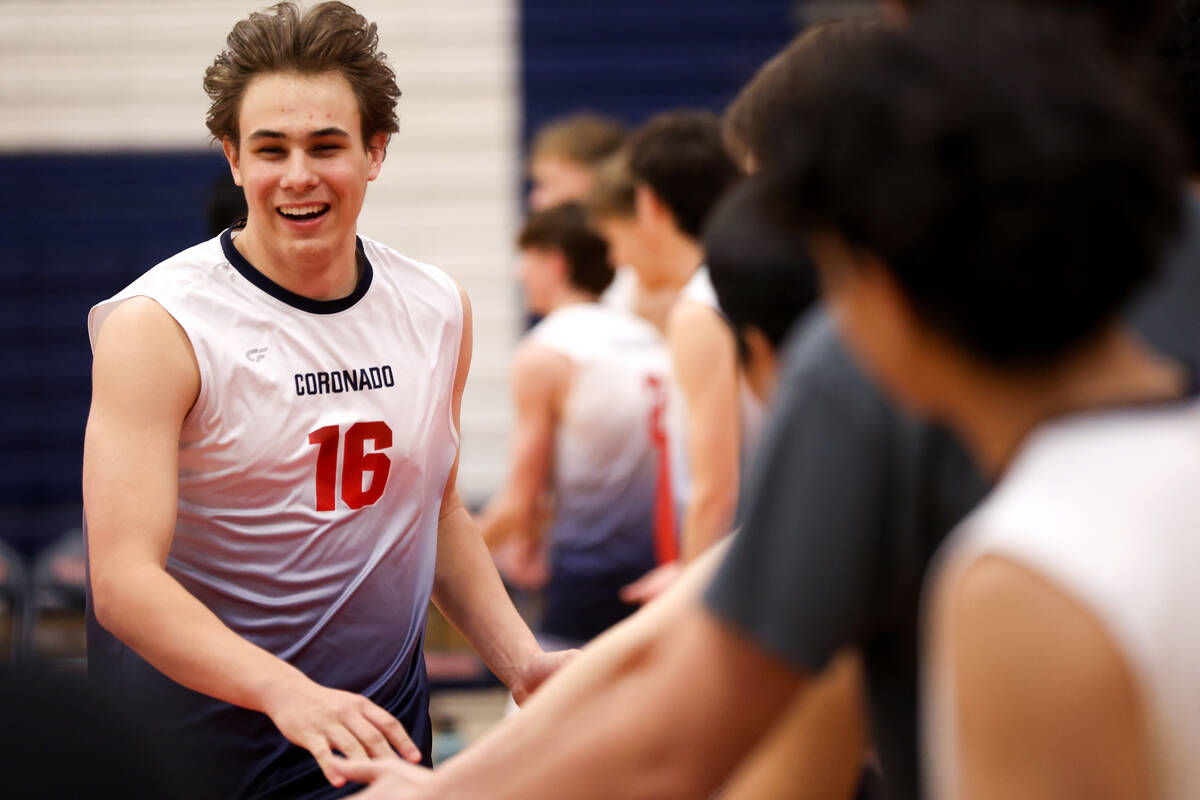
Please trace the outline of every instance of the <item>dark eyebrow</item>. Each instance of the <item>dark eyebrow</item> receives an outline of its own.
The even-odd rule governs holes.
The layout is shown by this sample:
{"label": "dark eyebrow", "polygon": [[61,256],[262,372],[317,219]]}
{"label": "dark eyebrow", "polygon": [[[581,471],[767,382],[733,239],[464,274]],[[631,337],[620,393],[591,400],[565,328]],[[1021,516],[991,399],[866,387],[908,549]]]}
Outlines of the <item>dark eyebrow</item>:
{"label": "dark eyebrow", "polygon": [[[339,127],[334,126],[317,130],[308,135],[308,139],[319,138],[330,136],[340,136],[349,137],[348,133]],[[248,140],[269,139],[284,139],[288,138],[286,134],[280,132],[264,129],[260,129],[255,131],[248,136]]]}
{"label": "dark eyebrow", "polygon": [[254,140],[268,138],[273,138],[282,139],[287,138],[284,133],[263,129],[259,129],[250,134],[247,138],[250,140]]}

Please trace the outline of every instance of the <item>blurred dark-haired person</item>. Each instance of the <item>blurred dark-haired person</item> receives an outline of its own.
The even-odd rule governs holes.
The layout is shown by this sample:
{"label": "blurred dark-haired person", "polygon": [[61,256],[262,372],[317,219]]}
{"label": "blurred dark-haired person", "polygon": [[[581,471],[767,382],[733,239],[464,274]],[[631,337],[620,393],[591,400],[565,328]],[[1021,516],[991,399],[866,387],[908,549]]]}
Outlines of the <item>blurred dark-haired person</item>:
{"label": "blurred dark-haired person", "polygon": [[329,797],[351,791],[332,764],[332,752],[428,760],[431,736],[422,645],[430,596],[522,701],[565,656],[544,653],[509,601],[480,537],[456,490],[461,397],[471,357],[471,312],[466,296],[447,275],[355,233],[367,186],[381,170],[400,95],[372,24],[343,3],[327,2],[306,10],[285,2],[237,22],[205,76],[209,126],[249,207],[244,223],[168,259],[92,310],[88,323],[94,352],[93,392],[85,439],[83,478],[88,558],[88,669],[149,725],[154,737],[186,754],[208,797]]}
{"label": "blurred dark-haired person", "polygon": [[762,180],[748,180],[736,187],[718,204],[705,228],[703,238],[709,275],[721,314],[736,334],[739,360],[749,388],[766,408],[772,404],[778,388],[781,350],[794,326],[816,302],[818,297],[817,274],[808,253],[774,224],[769,213],[769,201]]}
{"label": "blurred dark-haired person", "polygon": [[[1200,609],[1200,540],[1195,536],[1200,509],[1200,408],[1191,372],[1150,349],[1121,318],[1127,303],[1154,274],[1181,220],[1177,146],[1145,95],[1122,84],[1122,72],[1082,39],[1027,26],[1014,16],[988,14],[988,36],[965,41],[961,25],[929,24],[879,43],[814,98],[795,164],[780,176],[777,199],[802,228],[822,274],[831,307],[856,354],[897,398],[957,431],[984,472],[1000,482],[945,542],[928,580],[925,729],[931,796],[942,798],[1138,798],[1198,796],[1200,784],[1200,639],[1190,621]],[[901,184],[915,201],[896,206],[893,190]]]}
{"label": "blurred dark-haired person", "polygon": [[1007,9],[1017,13],[1056,14],[1074,18],[1089,30],[1109,53],[1123,60],[1143,62],[1155,40],[1164,17],[1173,0],[880,0],[880,4],[888,17],[903,22],[925,15],[946,11],[969,14],[976,10],[987,14],[997,9]]}
{"label": "blurred dark-haired person", "polygon": [[484,539],[494,548],[513,538],[522,548],[537,553],[544,545],[538,510],[548,493],[554,511],[548,533],[549,577],[540,632],[544,641],[574,647],[591,639],[637,609],[619,598],[620,589],[656,566],[654,534],[654,494],[660,459],[651,435],[656,418],[665,412],[664,391],[670,367],[664,341],[648,322],[597,302],[613,275],[605,240],[590,229],[581,206],[570,204],[534,212],[519,233],[520,276],[529,310],[544,317],[520,342],[511,367],[515,416],[508,479],[480,516]]}
{"label": "blurred dark-haired person", "polygon": [[[471,785],[474,779],[497,776],[532,741],[569,749],[574,725],[611,758],[599,792],[614,796],[689,796],[681,786],[703,783],[702,773],[721,774],[732,740],[704,741],[712,719],[756,738],[798,681],[803,693],[833,674],[847,652],[861,655],[872,735],[889,798],[922,798],[918,764],[918,606],[926,566],[944,536],[984,495],[988,484],[952,433],[901,410],[864,374],[844,348],[829,313],[823,307],[800,324],[785,352],[777,402],[743,498],[740,529],[700,609],[680,586],[668,606],[653,604],[602,638],[516,722],[505,724],[478,750],[463,756],[451,774],[428,779],[433,786]],[[1176,325],[1145,331],[1149,341],[1164,352],[1185,354],[1193,364],[1200,353],[1200,321],[1193,314]],[[1134,317],[1139,328],[1171,301],[1169,280],[1151,286]],[[805,97],[779,97],[789,131],[802,132],[809,111]],[[538,798],[539,776],[525,771],[509,775],[498,795],[515,786]],[[540,777],[553,779],[559,766],[583,775],[576,753],[562,765],[541,765]],[[656,697],[656,714],[623,719],[623,712]],[[425,773],[380,766],[391,778],[402,772],[417,786]],[[617,738],[636,726],[647,750]],[[805,780],[815,793],[826,787],[824,769]],[[696,569],[684,578],[693,590],[707,582],[705,574]],[[792,677],[776,686],[774,665],[790,667]],[[843,729],[852,727],[857,708],[847,701]],[[981,28],[966,26],[946,46],[965,35],[986,36]],[[612,768],[615,763],[638,765],[624,772]],[[699,667],[713,667],[716,674],[705,677]],[[714,762],[709,746],[722,750]]]}
{"label": "blurred dark-haired person", "polygon": [[729,153],[746,172],[752,174],[777,165],[782,161],[792,140],[789,115],[796,99],[825,81],[846,55],[883,29],[883,23],[873,19],[853,18],[823,22],[807,28],[760,68],[729,105],[722,118],[722,135]]}
{"label": "blurred dark-haired person", "polygon": [[[740,363],[748,385],[768,411],[774,404],[779,384],[784,347],[792,331],[818,300],[818,280],[813,262],[799,242],[772,223],[771,200],[762,181],[754,178],[732,189],[715,209],[705,227],[704,240],[709,274],[723,314],[737,334]],[[788,800],[878,798],[878,773],[869,757],[869,737],[863,709],[861,659],[848,652],[790,701],[786,711],[727,781],[720,795],[727,800]],[[811,781],[811,775],[820,772],[821,782]]]}
{"label": "blurred dark-haired person", "polygon": [[[703,111],[673,111],[655,116],[632,134],[628,144],[628,169],[632,184],[633,216],[622,220],[598,214],[597,226],[613,248],[615,260],[633,265],[645,285],[679,292],[667,319],[666,334],[672,362],[672,386],[664,431],[670,452],[668,480],[662,482],[660,502],[673,508],[679,561],[684,564],[729,531],[737,502],[740,462],[754,440],[762,411],[739,376],[735,333],[721,316],[706,266],[701,232],[710,212],[741,174],[723,147],[718,117]],[[642,602],[652,598],[670,581],[675,568],[668,565],[630,587],[627,598]]]}

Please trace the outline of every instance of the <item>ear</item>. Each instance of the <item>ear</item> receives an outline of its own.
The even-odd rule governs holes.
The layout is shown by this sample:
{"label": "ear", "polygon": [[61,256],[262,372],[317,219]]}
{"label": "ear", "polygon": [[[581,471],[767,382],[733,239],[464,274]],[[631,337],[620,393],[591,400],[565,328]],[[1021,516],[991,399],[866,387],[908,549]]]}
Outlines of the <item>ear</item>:
{"label": "ear", "polygon": [[239,153],[237,145],[228,137],[223,137],[222,142],[222,148],[225,156],[229,164],[234,182],[239,187],[243,185],[240,173],[239,162]]}
{"label": "ear", "polygon": [[665,215],[669,215],[669,211],[647,183],[639,182],[635,188],[635,219],[643,226],[653,224]]}
{"label": "ear", "polygon": [[773,399],[777,385],[778,365],[774,348],[766,335],[760,328],[751,325],[743,327],[740,332],[740,337],[745,346],[747,353],[744,369],[748,384],[756,396],[765,404],[769,404]]}
{"label": "ear", "polygon": [[753,364],[765,366],[773,366],[775,361],[775,350],[765,333],[758,326],[748,325],[741,330],[741,336],[748,352],[749,360]]}
{"label": "ear", "polygon": [[369,161],[368,177],[368,181],[373,181],[378,177],[384,160],[386,156],[386,148],[388,141],[388,135],[384,132],[378,132],[369,139],[367,145],[367,153]]}
{"label": "ear", "polygon": [[549,262],[551,264],[555,274],[555,278],[565,284],[570,284],[570,270],[566,259],[566,255],[560,250],[548,250]]}
{"label": "ear", "polygon": [[864,318],[872,321],[874,327],[884,339],[895,345],[914,346],[924,328],[911,303],[885,264],[874,254],[852,248],[854,264],[850,267],[859,302],[865,311]]}

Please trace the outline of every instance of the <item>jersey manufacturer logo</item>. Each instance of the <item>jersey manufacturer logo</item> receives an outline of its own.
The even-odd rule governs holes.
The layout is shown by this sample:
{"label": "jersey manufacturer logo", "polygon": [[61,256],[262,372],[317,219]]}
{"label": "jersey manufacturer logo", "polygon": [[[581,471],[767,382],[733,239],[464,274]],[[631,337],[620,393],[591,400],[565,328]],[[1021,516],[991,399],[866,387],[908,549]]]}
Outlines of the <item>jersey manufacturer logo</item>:
{"label": "jersey manufacturer logo", "polygon": [[268,348],[266,347],[259,348],[255,348],[248,350],[245,354],[248,360],[252,362],[260,362],[265,358]]}

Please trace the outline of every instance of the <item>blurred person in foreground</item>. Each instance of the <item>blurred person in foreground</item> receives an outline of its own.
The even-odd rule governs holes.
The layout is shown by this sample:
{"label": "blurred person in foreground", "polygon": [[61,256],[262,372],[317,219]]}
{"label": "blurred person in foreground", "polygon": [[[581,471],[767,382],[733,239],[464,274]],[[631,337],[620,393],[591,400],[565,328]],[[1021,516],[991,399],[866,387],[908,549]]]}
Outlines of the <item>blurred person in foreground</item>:
{"label": "blurred person in foreground", "polygon": [[[1088,42],[1019,17],[988,12],[969,22],[953,16],[872,48],[815,98],[792,165],[777,178],[780,213],[804,231],[840,327],[857,354],[899,399],[957,430],[981,468],[1000,482],[942,546],[926,587],[929,628],[923,700],[930,796],[941,798],[1114,798],[1195,797],[1200,788],[1200,638],[1190,621],[1200,608],[1200,542],[1195,535],[1200,514],[1200,403],[1191,371],[1152,350],[1120,317],[1125,305],[1154,274],[1182,216],[1176,143],[1146,94]],[[898,213],[894,191],[902,185],[913,201]]]}
{"label": "blurred person in foreground", "polygon": [[392,754],[428,764],[431,735],[422,642],[430,597],[521,701],[566,657],[543,652],[512,606],[456,489],[460,404],[471,356],[471,312],[466,296],[448,276],[355,233],[366,188],[381,170],[400,94],[371,24],[347,5],[329,1],[306,10],[285,2],[238,22],[205,76],[209,130],[220,144],[249,207],[245,222],[156,266],[89,314],[95,368],[82,471],[88,563],[88,675],[120,695],[156,739],[186,755],[207,796],[331,797],[351,791],[331,765],[333,751],[358,756]]}
{"label": "blurred person in foreground", "polygon": [[[778,697],[811,683],[837,653],[855,650],[862,654],[875,741],[890,797],[919,797],[917,760],[917,628],[919,591],[925,567],[941,539],[983,494],[985,483],[949,433],[907,416],[884,398],[847,357],[827,316],[822,312],[802,326],[784,361],[779,404],[751,479],[741,531],[706,601],[711,611],[696,606],[688,593],[700,591],[708,580],[702,569],[692,570],[674,593],[603,637],[518,720],[507,723],[478,750],[467,753],[448,775],[433,776],[383,764],[363,769],[406,774],[417,797],[425,781],[440,788],[465,785],[485,774],[519,796],[544,796],[541,781],[561,768],[573,775],[593,774],[591,758],[605,764],[597,783],[584,784],[598,796],[701,796],[737,757],[730,743],[757,737],[777,711]],[[544,740],[541,750],[571,753],[513,774],[505,774],[506,754]],[[1195,324],[1157,336],[1153,343],[1165,349],[1200,350]],[[626,713],[653,703],[656,713],[623,723]],[[1154,290],[1139,305],[1151,310],[1165,298]],[[1171,261],[1169,272],[1195,265]],[[712,554],[703,566],[709,568],[724,554]],[[705,721],[721,719],[719,733]],[[820,784],[825,777],[815,773],[808,782]],[[1150,18],[1155,9],[1137,5]],[[627,738],[637,728],[637,743]]]}
{"label": "blurred person in foreground", "polygon": [[[656,566],[654,531],[654,490],[660,461],[650,431],[664,411],[663,391],[670,369],[665,345],[650,323],[597,302],[613,276],[606,242],[589,227],[582,207],[569,203],[532,213],[519,234],[520,277],[529,310],[543,318],[520,342],[513,360],[512,377],[516,415],[508,479],[479,517],[484,539],[494,549],[510,541],[527,554],[521,563],[539,563],[542,550],[549,547],[549,577],[539,634],[543,641],[571,647],[585,643],[637,609],[620,599],[620,589]],[[544,536],[538,510],[548,494],[553,510],[549,530]]]}

